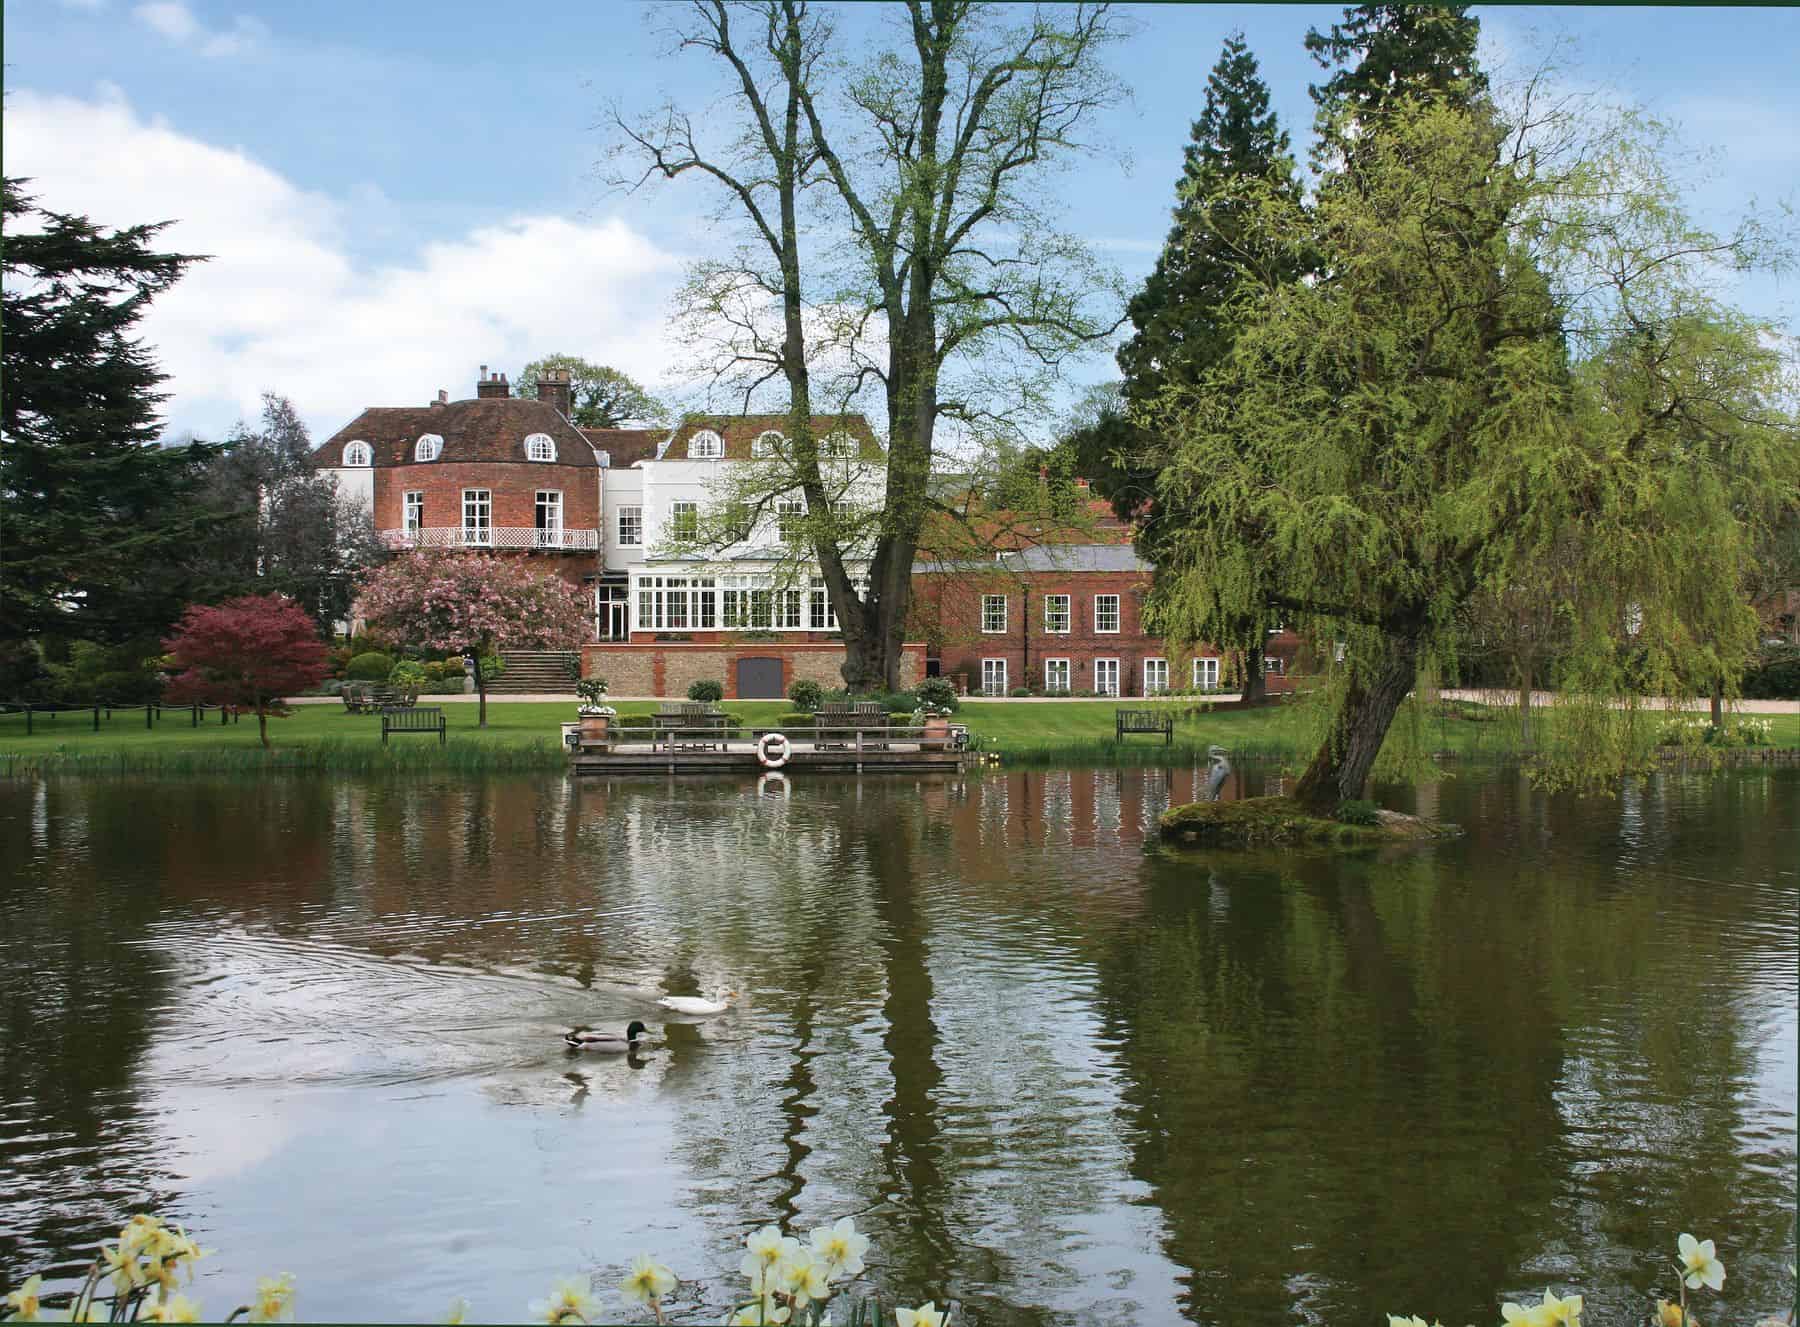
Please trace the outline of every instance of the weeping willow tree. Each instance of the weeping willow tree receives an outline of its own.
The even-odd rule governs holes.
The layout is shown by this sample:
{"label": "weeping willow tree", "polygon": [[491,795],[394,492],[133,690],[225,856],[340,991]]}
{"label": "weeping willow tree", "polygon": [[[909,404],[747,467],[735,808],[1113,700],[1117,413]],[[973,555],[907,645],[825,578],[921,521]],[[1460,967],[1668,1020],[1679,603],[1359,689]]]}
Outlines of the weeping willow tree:
{"label": "weeping willow tree", "polygon": [[1156,499],[1188,515],[1158,570],[1155,601],[1188,631],[1203,637],[1267,606],[1322,642],[1343,642],[1326,735],[1294,794],[1315,810],[1357,797],[1421,666],[1448,661],[1460,615],[1476,595],[1537,582],[1548,559],[1574,557],[1564,687],[1596,701],[1575,723],[1582,740],[1563,749],[1560,777],[1588,781],[1621,769],[1628,729],[1610,702],[1643,694],[1696,695],[1729,676],[1750,640],[1755,617],[1739,592],[1757,533],[1800,485],[1800,454],[1770,330],[1719,305],[1706,292],[1720,271],[1771,261],[1772,246],[1751,224],[1723,237],[1702,232],[1683,214],[1664,129],[1628,115],[1602,123],[1576,102],[1544,107],[1534,84],[1506,111],[1485,96],[1402,95],[1322,125],[1322,136],[1345,145],[1308,202],[1252,181],[1234,181],[1261,246],[1317,255],[1305,281],[1240,285],[1233,353],[1193,387],[1167,391],[1143,416],[1174,439]]}

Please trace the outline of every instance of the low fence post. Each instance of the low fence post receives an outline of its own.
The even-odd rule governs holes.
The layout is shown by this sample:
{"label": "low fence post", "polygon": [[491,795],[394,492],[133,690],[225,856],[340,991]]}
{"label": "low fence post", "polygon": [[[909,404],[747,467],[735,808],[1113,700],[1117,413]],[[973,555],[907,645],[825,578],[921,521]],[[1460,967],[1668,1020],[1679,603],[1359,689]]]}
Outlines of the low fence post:
{"label": "low fence post", "polygon": [[197,728],[199,721],[199,705],[196,701],[191,708],[191,726]]}
{"label": "low fence post", "polygon": [[28,737],[32,732],[32,705],[28,702],[25,707],[25,711],[27,722],[27,731]]}
{"label": "low fence post", "polygon": [[146,702],[145,710],[146,718],[146,731],[150,730],[152,726],[152,706]]}
{"label": "low fence post", "polygon": [[98,732],[100,728],[100,719],[101,705],[95,704],[93,712],[93,731]]}

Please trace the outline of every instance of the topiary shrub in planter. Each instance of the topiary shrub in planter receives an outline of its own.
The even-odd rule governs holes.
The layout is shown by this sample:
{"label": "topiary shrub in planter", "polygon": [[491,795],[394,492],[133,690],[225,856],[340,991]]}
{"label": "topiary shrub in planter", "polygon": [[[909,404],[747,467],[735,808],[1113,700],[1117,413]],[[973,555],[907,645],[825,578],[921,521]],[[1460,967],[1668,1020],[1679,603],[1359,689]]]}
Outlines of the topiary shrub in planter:
{"label": "topiary shrub in planter", "polygon": [[709,704],[715,704],[722,700],[724,689],[721,683],[708,679],[702,679],[691,684],[687,690],[687,700]]}
{"label": "topiary shrub in planter", "polygon": [[352,681],[386,682],[395,666],[392,656],[378,652],[366,652],[352,657],[346,667],[346,677]]}
{"label": "topiary shrub in planter", "polygon": [[788,697],[795,710],[809,714],[816,712],[824,700],[825,693],[823,687],[815,681],[801,679],[795,681],[789,689]]}
{"label": "topiary shrub in planter", "polygon": [[955,713],[961,704],[954,687],[947,679],[939,677],[922,680],[916,689],[917,700],[920,705],[946,713]]}

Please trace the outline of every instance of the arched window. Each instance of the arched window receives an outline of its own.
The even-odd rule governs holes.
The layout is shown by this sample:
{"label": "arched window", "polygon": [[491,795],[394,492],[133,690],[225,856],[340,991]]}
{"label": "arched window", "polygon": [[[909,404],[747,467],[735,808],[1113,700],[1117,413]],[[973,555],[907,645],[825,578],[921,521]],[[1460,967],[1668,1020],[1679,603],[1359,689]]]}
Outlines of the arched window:
{"label": "arched window", "polygon": [[536,462],[553,462],[557,459],[554,441],[548,434],[534,433],[525,438],[525,449],[528,460]]}
{"label": "arched window", "polygon": [[420,436],[415,446],[415,462],[435,461],[440,456],[444,439],[439,435],[427,433]]}
{"label": "arched window", "polygon": [[818,450],[822,457],[830,459],[851,459],[857,454],[857,447],[854,439],[844,432],[836,432],[822,439]]}
{"label": "arched window", "polygon": [[367,442],[360,440],[353,440],[345,446],[343,453],[343,466],[348,467],[372,467],[372,449]]}
{"label": "arched window", "polygon": [[723,456],[724,447],[722,438],[719,434],[710,430],[703,430],[691,436],[688,446],[688,458],[693,459],[717,459]]}
{"label": "arched window", "polygon": [[752,458],[764,458],[778,455],[785,447],[785,438],[778,430],[767,430],[759,435],[752,441]]}

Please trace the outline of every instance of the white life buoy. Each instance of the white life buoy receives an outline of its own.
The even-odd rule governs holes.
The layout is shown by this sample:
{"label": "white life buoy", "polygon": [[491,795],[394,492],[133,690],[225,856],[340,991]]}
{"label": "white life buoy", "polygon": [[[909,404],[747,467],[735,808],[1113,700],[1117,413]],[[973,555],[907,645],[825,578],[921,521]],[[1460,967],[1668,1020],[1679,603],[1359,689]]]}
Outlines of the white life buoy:
{"label": "white life buoy", "polygon": [[764,733],[757,741],[756,750],[759,761],[766,769],[779,769],[786,764],[790,756],[791,746],[790,740],[778,732]]}

